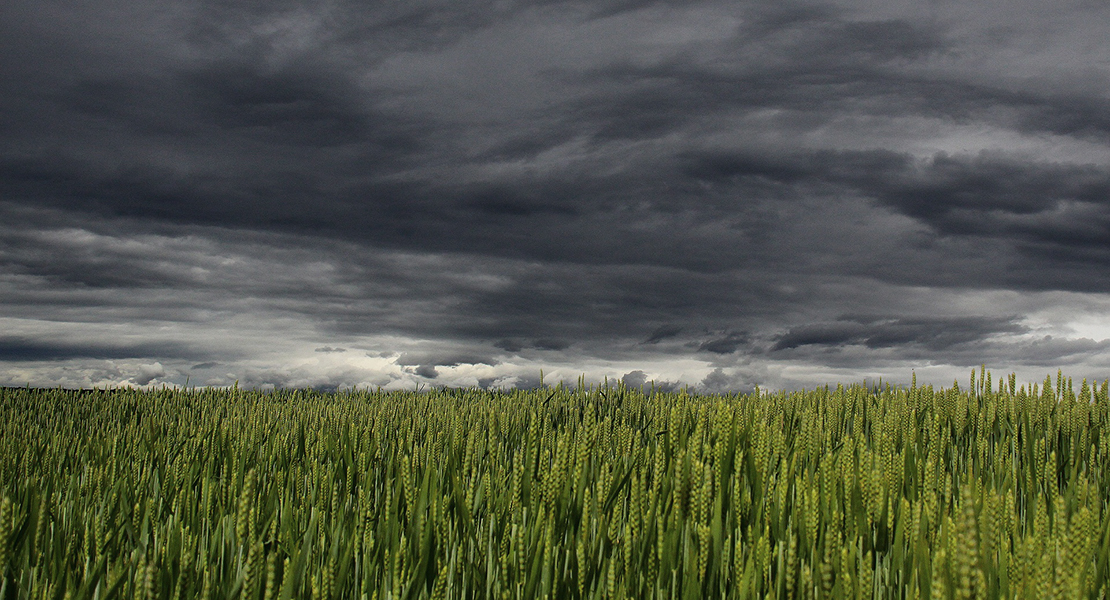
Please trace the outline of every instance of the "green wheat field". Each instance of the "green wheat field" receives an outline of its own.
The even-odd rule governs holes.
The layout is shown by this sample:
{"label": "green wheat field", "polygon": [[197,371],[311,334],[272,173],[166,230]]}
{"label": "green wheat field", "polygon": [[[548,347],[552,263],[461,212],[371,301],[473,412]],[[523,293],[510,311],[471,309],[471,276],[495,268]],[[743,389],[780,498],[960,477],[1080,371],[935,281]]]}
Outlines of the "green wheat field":
{"label": "green wheat field", "polygon": [[0,391],[0,599],[350,599],[717,598],[826,599],[1107,598],[1110,567],[1110,400],[1106,383],[1077,385],[1063,376],[1018,388],[1014,374],[994,384],[981,368],[964,388],[832,386],[804,392],[706,396],[609,386],[546,387],[531,391],[435,390],[425,392],[185,390],[78,391],[8,388]]}

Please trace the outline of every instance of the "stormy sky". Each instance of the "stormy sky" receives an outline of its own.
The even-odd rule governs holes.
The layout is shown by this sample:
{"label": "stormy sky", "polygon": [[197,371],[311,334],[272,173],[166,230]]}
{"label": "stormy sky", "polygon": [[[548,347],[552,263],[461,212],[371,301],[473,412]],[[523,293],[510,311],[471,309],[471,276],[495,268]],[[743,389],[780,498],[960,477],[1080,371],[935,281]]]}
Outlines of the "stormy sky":
{"label": "stormy sky", "polygon": [[531,387],[540,382],[614,379],[710,392],[811,387],[841,381],[963,383],[978,364],[1034,382],[1060,368],[1077,379],[1110,377],[1110,16],[1110,5],[1092,0],[751,2],[424,0],[411,1],[6,0],[0,8],[0,385],[93,386],[182,384],[336,388]]}

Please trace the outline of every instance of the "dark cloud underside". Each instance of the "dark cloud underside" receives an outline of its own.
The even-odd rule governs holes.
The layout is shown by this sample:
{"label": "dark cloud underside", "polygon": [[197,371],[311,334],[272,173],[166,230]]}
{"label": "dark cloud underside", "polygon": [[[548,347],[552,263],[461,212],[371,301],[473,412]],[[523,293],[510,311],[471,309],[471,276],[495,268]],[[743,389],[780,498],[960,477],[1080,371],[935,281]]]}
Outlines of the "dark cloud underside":
{"label": "dark cloud underside", "polygon": [[60,342],[50,342],[24,338],[4,336],[0,338],[0,361],[56,361],[70,359],[110,359],[141,358],[154,356],[166,359],[185,359],[202,353],[182,345],[170,343],[141,343],[126,345],[111,345],[92,343],[75,344]]}
{"label": "dark cloud underside", "polygon": [[935,351],[942,351],[956,345],[978,341],[988,336],[1004,333],[1022,333],[1027,330],[1016,322],[1017,318],[993,317],[942,319],[933,318],[919,319],[906,318],[886,319],[870,319],[846,318],[830,323],[814,324],[793,328],[779,338],[772,349],[783,350],[809,345],[821,345],[832,346],[850,344],[861,344],[871,348],[882,348],[920,345]]}

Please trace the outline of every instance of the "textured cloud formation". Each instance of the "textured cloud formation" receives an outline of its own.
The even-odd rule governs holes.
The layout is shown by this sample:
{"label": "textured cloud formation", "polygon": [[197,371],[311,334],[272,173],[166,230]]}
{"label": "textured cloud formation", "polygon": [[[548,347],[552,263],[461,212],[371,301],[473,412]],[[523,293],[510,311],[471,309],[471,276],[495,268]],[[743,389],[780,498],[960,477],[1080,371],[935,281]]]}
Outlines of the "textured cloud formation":
{"label": "textured cloud formation", "polygon": [[835,2],[497,1],[228,3],[220,0],[145,3],[11,0],[0,17],[0,385],[214,385],[413,388],[420,386],[534,387],[543,382],[621,380],[629,385],[735,391],[874,379],[950,382],[981,363],[1034,380],[1064,365],[1077,377],[1110,376],[1110,45],[1110,8],[1092,2]]}

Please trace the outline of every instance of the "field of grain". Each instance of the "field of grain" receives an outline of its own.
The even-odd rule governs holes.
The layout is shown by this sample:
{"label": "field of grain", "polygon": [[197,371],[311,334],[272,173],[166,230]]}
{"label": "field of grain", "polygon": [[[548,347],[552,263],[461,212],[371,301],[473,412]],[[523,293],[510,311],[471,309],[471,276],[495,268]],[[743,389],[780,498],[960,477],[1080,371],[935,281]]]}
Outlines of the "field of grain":
{"label": "field of grain", "polygon": [[966,386],[868,389],[857,385],[790,393],[706,396],[615,387],[557,386],[528,391],[438,390],[421,393],[208,390],[78,391],[7,388],[0,391],[0,599],[198,598],[289,599],[771,598],[775,599],[940,598],[1107,598],[1110,563],[1110,403],[1107,384],[1077,386],[1062,376],[1019,388],[1013,375],[995,383],[980,369]]}

